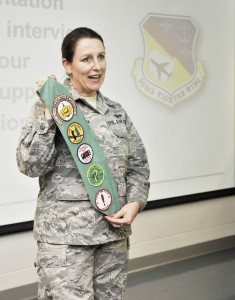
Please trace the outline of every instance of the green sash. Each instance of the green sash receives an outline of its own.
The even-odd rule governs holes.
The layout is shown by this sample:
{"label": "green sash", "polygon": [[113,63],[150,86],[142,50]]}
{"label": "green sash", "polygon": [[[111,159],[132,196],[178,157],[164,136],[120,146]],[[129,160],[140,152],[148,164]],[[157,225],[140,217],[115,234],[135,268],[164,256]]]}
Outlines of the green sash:
{"label": "green sash", "polygon": [[115,183],[109,167],[103,152],[99,145],[97,140],[89,125],[85,119],[83,114],[67,89],[61,84],[53,78],[49,78],[37,92],[51,113],[69,148],[86,187],[92,206],[99,211],[106,215],[117,212],[121,207]]}

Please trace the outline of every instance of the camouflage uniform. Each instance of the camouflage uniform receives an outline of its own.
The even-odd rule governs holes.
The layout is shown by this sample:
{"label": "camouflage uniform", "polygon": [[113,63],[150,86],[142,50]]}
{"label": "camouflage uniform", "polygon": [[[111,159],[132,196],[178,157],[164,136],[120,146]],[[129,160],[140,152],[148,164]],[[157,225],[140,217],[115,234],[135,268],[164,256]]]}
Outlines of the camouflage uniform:
{"label": "camouflage uniform", "polygon": [[[17,151],[17,159],[19,170],[30,177],[39,177],[40,191],[38,197],[34,223],[34,235],[36,240],[43,243],[62,245],[86,246],[99,245],[121,240],[125,241],[131,233],[131,226],[124,226],[116,229],[104,219],[102,214],[92,208],[83,182],[67,146],[54,121],[46,119],[44,115],[44,104],[38,98],[22,130]],[[149,168],[145,148],[133,124],[121,105],[108,99],[98,92],[97,109],[95,109],[82,99],[67,78],[64,83],[81,109],[94,132],[111,168],[122,205],[129,202],[138,201],[141,210],[145,207],[149,190]]]}
{"label": "camouflage uniform", "polygon": [[60,245],[50,244],[38,242],[39,249],[37,262],[39,266],[38,273],[41,279],[39,283],[38,299],[71,300],[75,299],[98,300],[122,300],[124,296],[124,289],[126,285],[127,273],[128,248],[127,239],[114,242],[106,243],[99,246],[86,246]]}

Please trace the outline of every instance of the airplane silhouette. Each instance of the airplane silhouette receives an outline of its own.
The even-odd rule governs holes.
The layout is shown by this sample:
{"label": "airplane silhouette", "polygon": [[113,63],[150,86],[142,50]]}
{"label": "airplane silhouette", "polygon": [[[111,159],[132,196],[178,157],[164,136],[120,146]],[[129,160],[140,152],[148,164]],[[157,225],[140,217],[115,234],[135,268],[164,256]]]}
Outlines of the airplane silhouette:
{"label": "airplane silhouette", "polygon": [[169,79],[172,74],[172,71],[171,73],[166,71],[165,68],[165,67],[170,64],[168,62],[164,63],[158,63],[152,59],[150,59],[150,60],[156,68],[157,70],[159,80],[161,80],[161,75],[162,73],[167,75],[167,80],[169,80]]}

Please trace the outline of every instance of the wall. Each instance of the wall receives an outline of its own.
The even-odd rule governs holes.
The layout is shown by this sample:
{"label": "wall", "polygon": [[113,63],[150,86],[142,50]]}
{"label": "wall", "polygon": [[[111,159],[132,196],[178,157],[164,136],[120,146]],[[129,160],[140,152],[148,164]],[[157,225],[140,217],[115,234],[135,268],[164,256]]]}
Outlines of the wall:
{"label": "wall", "polygon": [[[2,109],[0,115],[0,141],[7,141],[7,147],[0,147],[0,164],[4,171],[1,181],[0,214],[0,225],[29,221],[33,217],[38,189],[38,180],[23,176],[16,168],[15,153],[22,126],[35,98],[34,91],[35,83],[40,76],[54,74],[61,83],[64,78],[64,71],[61,65],[61,55],[60,51],[62,40],[67,31],[78,26],[87,26],[95,29],[103,36],[107,55],[107,71],[104,84],[101,89],[105,96],[121,103],[131,118],[142,137],[148,153],[151,172],[151,187],[149,201],[234,187],[234,25],[234,0],[221,1],[207,0],[155,0],[139,1],[137,6],[135,0],[124,0],[114,1],[104,0],[87,2],[85,6],[81,0],[6,1],[0,1],[1,13],[0,26],[1,44],[0,67],[0,100]],[[169,65],[172,75],[167,77],[158,75],[157,68],[152,65],[152,61],[158,64]],[[184,95],[191,96],[183,101]],[[186,71],[190,65],[190,75]],[[152,99],[151,95],[155,95],[158,99]],[[186,57],[189,64],[184,65]],[[184,59],[179,53],[185,53]],[[164,74],[160,67],[159,73]],[[161,31],[160,36],[154,36]],[[172,45],[170,49],[165,45]]]}
{"label": "wall", "polygon": [[[133,225],[133,233],[131,237],[131,244],[130,259],[138,258],[184,247],[235,235],[235,195],[230,197],[220,198],[207,201],[203,201],[158,209],[145,211],[138,216]],[[36,282],[37,278],[36,272],[33,264],[36,253],[36,243],[33,239],[32,232],[27,232],[16,234],[0,237],[0,291]]]}
{"label": "wall", "polygon": [[[8,140],[8,147],[1,147],[1,155],[4,177],[1,182],[3,187],[1,200],[0,220],[2,224],[14,223],[16,219],[23,222],[28,220],[27,212],[33,215],[35,203],[35,187],[31,180],[15,172],[15,146],[23,120],[31,105],[34,82],[38,76],[51,73],[60,74],[60,55],[58,51],[64,30],[85,24],[101,32],[105,40],[108,53],[109,67],[111,75],[107,74],[105,94],[111,98],[122,101],[133,119],[145,141],[153,166],[159,166],[151,171],[156,173],[156,182],[162,182],[163,171],[170,174],[174,171],[179,177],[179,170],[175,166],[176,162],[182,168],[182,161],[166,143],[172,141],[173,136],[177,143],[179,134],[187,143],[190,138],[198,143],[198,136],[185,132],[185,138],[179,128],[179,123],[184,128],[199,132],[199,137],[210,126],[215,134],[206,136],[203,144],[211,147],[212,151],[204,159],[209,162],[208,157],[218,161],[218,155],[222,155],[226,149],[231,153],[231,157],[225,151],[224,163],[220,169],[211,164],[215,174],[224,174],[224,165],[231,173],[232,187],[234,183],[234,164],[230,162],[234,157],[234,141],[228,133],[228,128],[234,130],[234,110],[229,108],[234,106],[234,71],[233,64],[234,46],[233,42],[234,26],[234,1],[219,1],[215,5],[213,0],[182,0],[178,1],[166,0],[150,0],[139,3],[137,7],[134,0],[128,2],[128,8],[123,10],[127,2],[116,1],[114,5],[111,1],[91,2],[86,4],[78,18],[79,1],[61,1],[53,3],[62,3],[63,9],[56,9],[45,7],[20,7],[13,3],[18,1],[0,1],[2,13],[1,25],[2,35],[2,53],[0,67],[3,80],[0,87],[2,104],[5,109],[0,117],[0,134],[3,140]],[[145,97],[141,99],[131,74],[135,59],[143,56],[144,44],[139,26],[141,21],[150,13],[184,16],[191,16],[200,28],[197,46],[196,57],[205,64],[206,75],[205,85],[197,96],[171,110],[159,103]],[[235,235],[235,196],[146,211],[140,214],[133,225],[133,233],[131,240],[130,258],[133,259],[231,236]],[[24,233],[0,237],[0,291],[35,282],[37,278],[33,264],[36,253],[36,244],[30,231]],[[194,155],[193,151],[180,151],[186,164],[190,162],[201,168],[206,165],[202,163],[198,164],[199,159],[184,159],[189,155]],[[29,37],[32,28],[36,30],[44,29],[51,36]],[[228,126],[222,125],[220,116],[223,110],[229,111]],[[150,109],[136,113],[132,107],[142,107],[142,102]],[[151,194],[152,199],[163,198],[157,185],[155,194]],[[153,147],[153,137],[150,133],[158,128],[155,138],[158,142],[158,147]],[[193,127],[187,122],[183,123],[182,113],[192,122],[198,121]],[[23,26],[22,34],[15,35],[15,26]],[[128,51],[120,52],[120,45],[128,45]],[[112,9],[114,14],[108,13],[102,20],[104,6],[109,13]],[[166,189],[164,185],[163,192],[173,192],[172,186]],[[208,188],[208,182],[202,177],[203,187]],[[186,188],[192,188],[188,181],[181,184]],[[47,51],[42,51],[43,47],[47,37]],[[198,181],[194,186],[196,192],[204,192],[198,190]],[[178,130],[178,136],[171,132],[174,128]],[[9,186],[12,182],[16,183],[13,190]],[[205,154],[204,147],[200,147],[200,153]],[[18,207],[16,198],[23,201]],[[163,164],[170,164],[169,171]],[[149,117],[149,111],[154,115],[153,119]],[[127,95],[128,102],[123,98],[123,94]],[[206,126],[200,127],[204,119]],[[146,125],[141,121],[148,118]],[[45,1],[37,1],[37,3],[50,3]],[[28,16],[22,20],[22,13]],[[129,42],[129,36],[136,37]],[[214,144],[207,144],[213,138]],[[162,159],[162,152],[168,161]],[[51,61],[45,66],[49,56]],[[219,133],[223,140],[217,139]],[[145,132],[143,126],[149,126]],[[208,13],[213,6],[213,13]],[[224,44],[232,46],[224,48]],[[124,91],[121,87],[129,87]],[[166,149],[171,153],[167,156]],[[215,125],[220,127],[215,131]],[[15,215],[12,213],[15,205]],[[217,180],[224,185],[224,181]],[[179,180],[175,184],[179,187]],[[227,184],[224,188],[231,188]],[[66,26],[62,23],[66,20]],[[227,67],[231,73],[227,73]],[[174,168],[170,165],[174,162]],[[172,155],[176,155],[176,160]]]}

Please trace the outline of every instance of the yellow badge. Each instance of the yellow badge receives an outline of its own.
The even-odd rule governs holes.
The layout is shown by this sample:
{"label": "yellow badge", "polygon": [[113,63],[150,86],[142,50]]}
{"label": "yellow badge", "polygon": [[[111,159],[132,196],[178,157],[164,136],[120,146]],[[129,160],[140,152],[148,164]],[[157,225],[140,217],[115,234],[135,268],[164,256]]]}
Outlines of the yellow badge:
{"label": "yellow badge", "polygon": [[52,113],[55,120],[58,124],[62,124],[71,120],[73,116],[77,114],[77,110],[75,101],[70,97],[64,94],[61,94],[54,99],[54,103]]}
{"label": "yellow badge", "polygon": [[84,131],[82,127],[79,123],[71,123],[68,128],[67,130],[67,134],[69,139],[73,144],[77,144],[81,142],[84,136]]}

